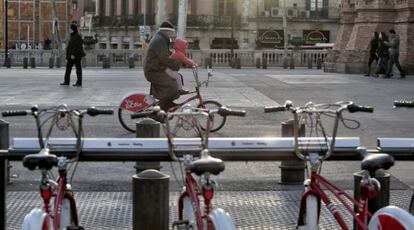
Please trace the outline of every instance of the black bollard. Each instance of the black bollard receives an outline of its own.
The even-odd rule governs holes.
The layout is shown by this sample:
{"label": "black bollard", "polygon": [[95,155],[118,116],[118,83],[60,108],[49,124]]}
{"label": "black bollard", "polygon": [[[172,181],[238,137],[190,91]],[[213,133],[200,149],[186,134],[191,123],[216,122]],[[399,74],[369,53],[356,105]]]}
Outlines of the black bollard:
{"label": "black bollard", "polygon": [[129,65],[129,68],[135,68],[135,59],[132,57],[130,57],[128,61]]}
{"label": "black bollard", "polygon": [[257,70],[258,69],[260,69],[260,63],[261,65],[260,60],[260,58],[256,58],[256,62],[255,62]]}
{"label": "black bollard", "polygon": [[267,69],[267,58],[265,57],[263,57],[262,62],[262,69]]}
{"label": "black bollard", "polygon": [[286,56],[285,55],[282,59],[283,69],[287,69],[288,67],[288,57]]}
{"label": "black bollard", "polygon": [[35,59],[36,58],[32,57],[30,59],[30,64],[31,68],[35,68],[36,66]]}
{"label": "black bollard", "polygon": [[49,68],[52,69],[54,65],[54,59],[55,58],[51,57],[49,59]]}
{"label": "black bollard", "polygon": [[236,59],[236,69],[241,69],[241,59],[242,58],[238,57]]}
{"label": "black bollard", "polygon": [[317,69],[321,69],[322,67],[322,60],[323,59],[319,58],[317,60]]}
{"label": "black bollard", "polygon": [[312,63],[313,65],[312,61],[312,58],[309,54],[307,57],[307,63],[308,69],[312,69]]}
{"label": "black bollard", "polygon": [[28,59],[29,58],[25,57],[23,59],[23,68],[26,69],[28,68]]}
{"label": "black bollard", "polygon": [[295,61],[293,56],[291,56],[289,60],[289,65],[290,63],[289,67],[290,69],[294,69],[295,68],[294,61]]}
{"label": "black bollard", "polygon": [[[286,161],[282,161],[280,166],[281,170],[281,184],[302,184],[305,178],[305,162],[301,160],[297,159],[298,160]],[[294,136],[294,132],[293,128],[294,122],[293,120],[288,120],[286,121],[281,123],[282,133],[282,137],[290,137]],[[305,128],[304,124],[301,124],[299,130],[299,136],[304,136],[305,134]]]}
{"label": "black bollard", "polygon": [[153,169],[148,169],[132,177],[133,188],[132,189],[132,202],[133,208],[132,212],[133,216],[133,230],[151,230],[155,229],[160,230],[169,230],[169,176]]}
{"label": "black bollard", "polygon": [[9,57],[8,56],[5,60],[5,64],[7,68],[11,68],[11,58]]}

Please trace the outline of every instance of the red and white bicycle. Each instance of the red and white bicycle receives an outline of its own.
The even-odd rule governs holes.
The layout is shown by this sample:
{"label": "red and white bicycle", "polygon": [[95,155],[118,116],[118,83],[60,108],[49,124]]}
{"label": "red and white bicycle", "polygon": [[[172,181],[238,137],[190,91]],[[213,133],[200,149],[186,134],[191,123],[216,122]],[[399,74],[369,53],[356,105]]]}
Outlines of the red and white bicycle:
{"label": "red and white bicycle", "polygon": [[[130,119],[132,114],[149,110],[156,106],[159,106],[159,100],[155,99],[152,95],[145,93],[139,92],[135,92],[125,96],[121,101],[118,110],[118,118],[122,127],[131,132],[136,133],[136,124],[137,120]],[[206,81],[201,82],[198,76],[198,68],[193,66],[193,74],[196,85],[195,90],[186,95],[190,96],[177,104],[178,105],[170,109],[170,111],[176,111],[181,107],[190,103],[196,103],[194,106],[205,109],[216,109],[221,108],[222,104],[215,100],[206,100],[202,97],[200,89],[202,85],[208,86],[209,80],[212,75],[211,69],[208,69],[207,74],[208,76]],[[210,129],[210,132],[214,132],[220,130],[224,126],[226,121],[226,117],[221,116],[217,116],[214,121],[214,123]],[[204,124],[201,124],[201,128],[205,130]]]}
{"label": "red and white bicycle", "polygon": [[[294,120],[294,130],[295,152],[298,158],[307,162],[307,178],[304,183],[305,190],[301,200],[298,221],[298,229],[304,229],[311,230],[318,229],[321,201],[325,204],[328,209],[332,214],[342,229],[353,229],[346,222],[341,212],[337,209],[326,191],[332,193],[335,198],[348,214],[353,216],[355,224],[355,229],[376,230],[410,230],[414,229],[414,217],[406,211],[400,208],[393,206],[384,207],[372,214],[368,211],[368,199],[374,198],[380,189],[380,184],[378,180],[374,178],[376,171],[380,169],[388,169],[395,164],[392,156],[384,153],[373,153],[369,154],[364,148],[359,149],[362,157],[361,168],[366,171],[360,183],[360,199],[356,200],[344,191],[330,182],[320,174],[323,161],[331,156],[335,148],[335,144],[338,127],[340,121],[346,128],[359,128],[359,122],[357,121],[343,118],[342,112],[346,110],[350,112],[373,112],[373,108],[369,107],[360,106],[350,102],[339,102],[332,104],[320,104],[308,103],[304,106],[300,107],[294,107],[290,101],[287,101],[284,106],[271,107],[265,108],[265,112],[289,111],[293,114]],[[329,136],[322,122],[327,118],[334,118],[331,136]],[[305,124],[307,128],[309,128],[307,140],[299,138],[299,128],[301,124]],[[317,137],[313,142],[309,136]],[[349,122],[354,122],[355,126],[351,127]],[[355,211],[353,207],[357,207]]]}
{"label": "red and white bicycle", "polygon": [[[32,115],[35,119],[37,128],[40,153],[26,155],[23,160],[23,165],[30,170],[38,169],[41,171],[40,192],[43,202],[43,208],[34,208],[30,213],[25,216],[22,227],[23,230],[80,230],[85,228],[80,226],[77,211],[75,199],[71,184],[82,148],[83,126],[83,120],[84,114],[95,116],[101,114],[113,114],[113,110],[101,110],[91,107],[85,110],[71,110],[65,105],[61,105],[47,109],[40,110],[35,106],[26,111],[7,111],[2,113],[3,117]],[[64,156],[58,156],[49,153],[49,138],[54,128],[61,130],[71,129],[76,137],[76,153],[74,157],[70,159]],[[43,137],[42,128],[50,120],[50,124],[45,138]],[[58,168],[58,176],[55,180],[51,170],[54,166]],[[73,166],[71,178],[67,176],[69,169]]]}
{"label": "red and white bicycle", "polygon": [[[164,121],[165,133],[168,138],[169,152],[171,158],[180,163],[180,168],[184,164],[185,172],[183,176],[183,190],[180,195],[178,201],[178,206],[179,220],[174,222],[173,227],[180,229],[207,230],[231,230],[236,229],[231,217],[227,212],[220,208],[213,208],[212,201],[214,194],[215,181],[211,177],[211,175],[217,175],[225,169],[224,162],[220,159],[211,157],[208,150],[209,136],[209,131],[216,116],[224,117],[229,116],[245,116],[245,111],[238,111],[232,110],[222,107],[218,109],[208,110],[200,108],[192,107],[188,105],[183,107],[181,111],[167,112],[160,111],[159,107],[155,107],[149,111],[138,113],[131,116],[133,118],[141,118],[155,115],[163,117]],[[188,154],[181,156],[177,156],[175,151],[183,147],[187,148],[190,146],[179,146],[173,141],[179,126],[188,131],[192,129],[197,133],[201,141],[201,146],[196,146],[197,149],[201,148],[200,156],[195,156]],[[200,127],[200,121],[205,121],[206,130],[204,132]],[[176,121],[175,128],[169,124]],[[172,117],[177,118],[172,121]],[[194,174],[198,176],[198,181]]]}

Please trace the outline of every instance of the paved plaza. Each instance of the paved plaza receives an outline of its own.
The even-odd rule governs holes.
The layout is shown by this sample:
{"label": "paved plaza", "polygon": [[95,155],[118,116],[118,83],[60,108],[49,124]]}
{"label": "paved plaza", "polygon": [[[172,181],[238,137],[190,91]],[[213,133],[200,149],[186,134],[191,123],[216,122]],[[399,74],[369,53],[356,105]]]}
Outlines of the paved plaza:
{"label": "paved plaza", "polygon": [[[320,70],[300,68],[293,70],[284,70],[280,68],[270,68],[265,70],[252,68],[235,69],[227,68],[215,68],[208,88],[202,88],[202,95],[208,99],[214,99],[229,107],[247,110],[246,118],[230,118],[223,129],[212,135],[218,137],[251,137],[280,136],[280,122],[290,118],[289,114],[263,114],[263,106],[283,104],[285,100],[290,100],[297,105],[310,101],[320,103],[352,100],[359,104],[374,106],[375,110],[373,114],[360,113],[347,116],[360,122],[362,126],[357,130],[340,129],[339,136],[359,136],[363,145],[369,148],[375,148],[377,137],[414,137],[413,109],[392,109],[392,102],[397,99],[414,100],[414,76],[408,76],[403,80],[364,77],[360,75],[324,73]],[[72,107],[96,106],[106,108],[116,109],[123,96],[136,91],[148,92],[149,84],[145,79],[141,68],[130,69],[122,68],[103,69],[99,68],[85,68],[83,87],[79,88],[58,85],[63,81],[64,69],[49,69],[45,68],[27,69],[17,68],[7,69],[3,67],[0,70],[0,111],[11,109],[25,109],[35,104],[44,107],[65,103]],[[294,229],[302,186],[296,185],[280,185],[280,162],[226,162],[226,171],[217,177],[219,186],[214,203],[230,212],[234,218],[238,229]],[[88,229],[131,229],[132,208],[131,193],[131,177],[135,171],[133,162],[82,162],[79,166],[74,179],[73,186],[77,192],[82,224]],[[12,184],[8,186],[7,203],[8,229],[19,229],[24,213],[37,205],[38,174],[29,171],[21,166],[21,162],[12,162]],[[414,187],[412,161],[398,162],[391,170],[391,204],[406,208]],[[352,174],[360,170],[360,164],[356,161],[330,161],[324,163],[322,174],[351,193],[353,188]],[[87,118],[85,124],[86,137],[134,137],[134,135],[123,130],[115,116],[94,118]],[[10,140],[14,137],[35,137],[35,132],[33,118],[6,118],[10,125]],[[180,188],[172,173],[170,163],[164,162],[161,171],[171,176],[170,197],[170,221],[176,218],[176,199]],[[324,215],[320,229],[337,229],[331,217]],[[192,89],[195,84],[190,70],[184,70],[185,88]],[[206,81],[207,75],[206,69],[200,69],[200,78]],[[72,84],[77,77],[72,72]]]}

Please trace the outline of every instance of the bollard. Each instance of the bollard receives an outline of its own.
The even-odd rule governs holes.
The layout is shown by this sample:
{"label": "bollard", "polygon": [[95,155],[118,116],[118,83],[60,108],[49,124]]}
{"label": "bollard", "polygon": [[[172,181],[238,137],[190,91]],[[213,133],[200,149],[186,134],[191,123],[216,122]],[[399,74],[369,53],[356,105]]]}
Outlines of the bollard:
{"label": "bollard", "polygon": [[54,64],[54,59],[55,58],[51,57],[49,59],[49,68],[52,69]]}
{"label": "bollard", "polygon": [[9,57],[8,56],[5,60],[5,65],[7,68],[11,68],[11,58]]}
{"label": "bollard", "polygon": [[207,67],[212,68],[212,62],[211,58],[207,57],[205,59],[205,65],[206,69]]}
{"label": "bollard", "polygon": [[132,212],[133,216],[133,230],[151,230],[155,229],[160,230],[169,230],[169,176],[153,169],[148,169],[132,177],[132,202],[133,208]]}
{"label": "bollard", "polygon": [[[383,170],[377,170],[375,177],[380,183],[381,187],[380,191],[378,192],[376,197],[368,200],[368,209],[371,214],[375,213],[377,210],[388,205],[389,205],[390,195],[390,174]],[[358,201],[360,197],[359,190],[360,186],[360,182],[363,177],[364,173],[369,173],[366,171],[359,171],[361,172],[354,173],[354,198]],[[354,206],[354,210],[358,210],[356,206]],[[355,221],[354,224],[355,226]]]}
{"label": "bollard", "polygon": [[35,58],[33,57],[31,58],[30,59],[30,64],[31,68],[35,68],[36,67]]}
{"label": "bollard", "polygon": [[56,59],[56,68],[60,68],[61,66],[61,59],[62,58],[58,57]]}
{"label": "bollard", "polygon": [[294,57],[292,57],[294,56],[290,57],[289,62],[290,66],[289,64],[290,69],[294,69],[295,68],[294,63]]}
{"label": "bollard", "polygon": [[103,68],[106,69],[106,68],[110,68],[110,58],[108,57],[104,57],[102,62],[103,64]]}
{"label": "bollard", "polygon": [[129,63],[129,68],[135,68],[135,61],[133,57],[130,57],[128,61]]}
{"label": "bollard", "polygon": [[23,59],[23,68],[26,69],[28,68],[28,59],[29,58],[25,57]]}
{"label": "bollard", "polygon": [[321,69],[322,65],[322,60],[323,59],[319,58],[317,60],[317,69]]}
{"label": "bollard", "polygon": [[259,69],[260,69],[260,58],[256,58],[256,68]]}
{"label": "bollard", "polygon": [[236,69],[241,69],[241,59],[242,58],[238,57],[236,59]]}
{"label": "bollard", "polygon": [[262,69],[267,69],[267,58],[265,57],[263,57],[262,62]]}
{"label": "bollard", "polygon": [[[5,157],[0,156],[0,229],[6,229],[6,222],[7,218],[6,217],[6,186],[8,181],[9,169],[9,164]],[[9,144],[9,124],[3,120],[0,120],[0,149],[7,149]]]}
{"label": "bollard", "polygon": [[[7,150],[9,147],[9,123],[3,120],[0,120],[0,149],[4,150],[5,149]],[[6,181],[9,185],[11,183],[10,180],[10,168],[11,168],[10,164],[8,160],[6,160],[6,171],[5,175]]]}
{"label": "bollard", "polygon": [[[136,137],[139,138],[153,138],[160,137],[160,129],[161,125],[159,122],[155,121],[152,119],[144,119],[136,123]],[[159,170],[161,169],[160,162],[138,162],[137,160],[135,167],[137,175],[138,174],[143,171],[147,169],[154,169]]]}
{"label": "bollard", "polygon": [[308,56],[307,59],[307,63],[308,69],[312,69],[312,60],[311,56]]}
{"label": "bollard", "polygon": [[288,57],[286,56],[282,58],[283,65],[283,69],[287,69],[288,67]]}
{"label": "bollard", "polygon": [[[282,161],[280,166],[281,170],[281,184],[302,184],[305,178],[305,162],[301,160],[297,159],[298,160],[286,161]],[[293,130],[293,126],[294,122],[291,118],[291,120],[288,120],[281,123],[282,133],[282,137],[290,137],[294,136]],[[305,134],[305,127],[302,123],[299,129],[299,136],[304,136]]]}

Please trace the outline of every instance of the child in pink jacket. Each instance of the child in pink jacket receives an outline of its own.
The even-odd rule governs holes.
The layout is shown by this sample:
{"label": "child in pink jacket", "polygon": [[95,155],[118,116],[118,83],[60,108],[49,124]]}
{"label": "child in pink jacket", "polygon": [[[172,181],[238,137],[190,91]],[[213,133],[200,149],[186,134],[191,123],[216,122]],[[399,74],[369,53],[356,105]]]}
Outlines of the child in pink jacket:
{"label": "child in pink jacket", "polygon": [[[188,43],[187,41],[183,39],[177,38],[174,45],[174,50],[171,56],[171,58],[177,60],[181,62],[183,66],[196,66],[197,64],[186,56],[187,46],[188,48]],[[188,91],[183,89],[182,79],[180,74],[176,71],[173,70],[169,68],[166,68],[165,73],[166,71],[167,75],[176,80],[177,84],[180,94],[184,94],[188,93]]]}

